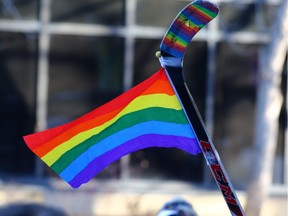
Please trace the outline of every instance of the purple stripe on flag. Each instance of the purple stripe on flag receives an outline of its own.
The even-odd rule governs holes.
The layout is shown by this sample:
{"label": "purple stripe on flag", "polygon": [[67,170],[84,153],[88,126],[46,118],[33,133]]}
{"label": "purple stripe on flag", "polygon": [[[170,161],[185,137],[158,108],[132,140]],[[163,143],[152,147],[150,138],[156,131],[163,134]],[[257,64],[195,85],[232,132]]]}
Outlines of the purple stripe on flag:
{"label": "purple stripe on flag", "polygon": [[74,179],[68,183],[74,188],[78,188],[82,184],[88,182],[92,178],[99,172],[113,161],[117,160],[121,157],[132,152],[150,147],[158,147],[177,148],[195,155],[201,152],[198,144],[196,138],[191,138],[168,135],[160,135],[152,134],[140,136],[125,143],[100,156],[95,159],[83,169],[80,173],[76,175]]}

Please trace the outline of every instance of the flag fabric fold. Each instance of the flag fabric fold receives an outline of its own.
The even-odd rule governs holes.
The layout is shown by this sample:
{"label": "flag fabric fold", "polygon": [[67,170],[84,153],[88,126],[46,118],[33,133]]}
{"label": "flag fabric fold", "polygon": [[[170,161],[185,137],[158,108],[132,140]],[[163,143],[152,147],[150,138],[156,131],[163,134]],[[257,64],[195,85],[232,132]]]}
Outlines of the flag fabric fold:
{"label": "flag fabric fold", "polygon": [[81,117],[69,123],[24,137],[25,142],[31,150],[60,176],[73,187],[77,188],[82,184],[87,182],[109,164],[130,153],[142,149],[150,147],[156,147],[177,148],[195,155],[201,151],[192,128],[189,123],[163,67],[157,72],[143,82],[109,102]]}

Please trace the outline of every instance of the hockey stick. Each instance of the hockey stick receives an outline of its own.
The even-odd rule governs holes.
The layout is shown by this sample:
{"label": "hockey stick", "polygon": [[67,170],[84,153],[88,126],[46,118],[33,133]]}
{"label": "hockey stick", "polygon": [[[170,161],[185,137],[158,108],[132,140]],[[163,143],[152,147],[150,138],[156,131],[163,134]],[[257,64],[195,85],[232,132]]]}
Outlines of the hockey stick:
{"label": "hockey stick", "polygon": [[182,66],[182,62],[186,47],[196,33],[217,15],[218,9],[215,5],[209,2],[200,0],[191,3],[184,8],[178,15],[172,23],[162,41],[160,47],[161,52],[156,54],[160,59],[161,64],[164,68],[176,92],[192,128],[197,138],[198,142],[208,166],[209,166],[218,186],[222,193],[232,215],[243,216],[245,214],[235,192],[226,172],[218,154],[207,133],[202,119],[200,115],[183,77]]}

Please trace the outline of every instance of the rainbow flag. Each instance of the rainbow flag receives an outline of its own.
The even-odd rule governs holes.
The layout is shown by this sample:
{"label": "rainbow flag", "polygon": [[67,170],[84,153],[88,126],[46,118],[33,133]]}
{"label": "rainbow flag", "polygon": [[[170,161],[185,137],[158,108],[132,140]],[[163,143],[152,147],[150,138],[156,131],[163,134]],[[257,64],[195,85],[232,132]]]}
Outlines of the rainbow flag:
{"label": "rainbow flag", "polygon": [[82,184],[87,182],[108,165],[125,155],[138,150],[150,147],[170,147],[178,148],[192,154],[196,154],[201,152],[193,131],[187,119],[164,69],[162,68],[148,79],[111,101],[81,117],[69,123],[57,127],[33,134],[25,136],[24,139],[29,148],[61,177],[73,187],[77,188]]}

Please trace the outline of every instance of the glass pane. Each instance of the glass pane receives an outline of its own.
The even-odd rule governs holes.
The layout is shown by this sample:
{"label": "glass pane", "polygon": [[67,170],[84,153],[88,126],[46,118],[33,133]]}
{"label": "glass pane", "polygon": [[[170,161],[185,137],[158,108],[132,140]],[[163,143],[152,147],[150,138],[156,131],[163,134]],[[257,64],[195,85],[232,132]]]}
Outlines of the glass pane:
{"label": "glass pane", "polygon": [[[225,3],[220,5],[220,14],[219,12],[220,28],[221,30],[230,32],[239,31],[259,31],[268,30],[272,23],[274,23],[277,13],[276,6],[270,6],[262,4],[257,9],[255,4],[242,4],[244,3],[234,4]],[[257,12],[259,9],[259,15],[257,18]]]}
{"label": "glass pane", "polygon": [[205,119],[205,106],[206,90],[207,72],[206,74],[207,68],[207,44],[204,42],[191,42],[187,48],[184,59],[183,66],[185,78],[189,89],[203,119]]}
{"label": "glass pane", "polygon": [[158,59],[155,55],[156,51],[158,51],[161,40],[143,39],[137,39],[135,43],[135,54],[134,59],[135,57],[134,68],[134,85],[138,84],[146,79],[161,68],[161,66]]}
{"label": "glass pane", "polygon": [[260,9],[262,17],[262,23],[266,30],[270,30],[270,28],[275,22],[275,20],[277,16],[278,8],[280,7],[273,5],[264,5],[260,7]]}
{"label": "glass pane", "polygon": [[183,7],[187,5],[189,2],[182,1],[178,1],[156,0],[138,0],[137,2],[136,15],[136,23],[139,25],[157,26],[161,26],[165,27],[169,26],[179,12],[179,11],[183,9]]}
{"label": "glass pane", "polygon": [[[48,113],[48,124],[50,128],[73,120],[83,115],[97,107],[114,98],[120,94],[122,90],[123,46],[123,39],[115,38],[101,38],[89,37],[67,36],[53,36],[51,41],[50,62],[49,100]],[[112,177],[118,174],[118,169],[114,169],[116,165],[114,163],[97,177],[106,176]]]}
{"label": "glass pane", "polygon": [[89,23],[93,23],[111,25],[124,25],[124,0],[85,0],[81,1],[79,0],[75,1],[59,0],[53,0],[52,5],[51,13],[51,17],[52,21],[57,22],[66,22]]}
{"label": "glass pane", "polygon": [[0,19],[9,19],[22,20],[22,19],[26,20],[30,20],[37,19],[38,15],[37,16],[38,12],[37,13],[39,1],[37,0],[2,0],[0,6]]}
{"label": "glass pane", "polygon": [[122,87],[122,72],[123,40],[118,38],[101,38],[89,37],[67,36],[53,36],[51,41],[50,60],[49,104],[49,126],[57,125],[74,119],[79,116],[104,103],[121,93]]}
{"label": "glass pane", "polygon": [[250,162],[244,159],[245,155],[248,156],[253,143],[254,136],[256,91],[257,63],[258,55],[257,57],[258,46],[254,45],[245,45],[221,43],[217,54],[217,71],[216,75],[217,79],[216,83],[215,114],[214,139],[215,145],[218,150],[231,179],[237,185],[248,181],[250,176]]}
{"label": "glass pane", "polygon": [[[131,175],[135,177],[177,179],[182,180],[201,181],[202,177],[202,165],[203,161],[201,155],[197,156],[192,156],[182,151],[175,149],[153,148],[146,149],[136,152],[131,155]],[[205,64],[206,60],[206,43],[190,43],[185,59],[184,66],[185,76],[189,85],[190,89],[195,95],[197,99],[197,104],[201,104],[199,107],[203,113],[205,98],[205,88],[206,68]],[[142,39],[137,39],[135,45],[134,84],[137,84],[144,80],[161,68],[159,61],[155,56],[155,52],[159,49],[160,40]],[[197,173],[191,172],[197,168]]]}
{"label": "glass pane", "polygon": [[221,13],[219,13],[220,27],[222,30],[231,32],[232,31],[236,31],[251,30],[255,31],[255,14],[256,10],[254,4],[221,4],[220,9]]}
{"label": "glass pane", "polygon": [[36,55],[37,39],[32,35],[28,35],[13,33],[6,33],[0,32],[0,100],[0,134],[1,138],[0,143],[0,172],[14,173],[25,173],[33,171],[33,164],[34,158],[31,152],[24,143],[22,136],[33,133],[35,121],[34,111],[35,103],[36,63]]}

